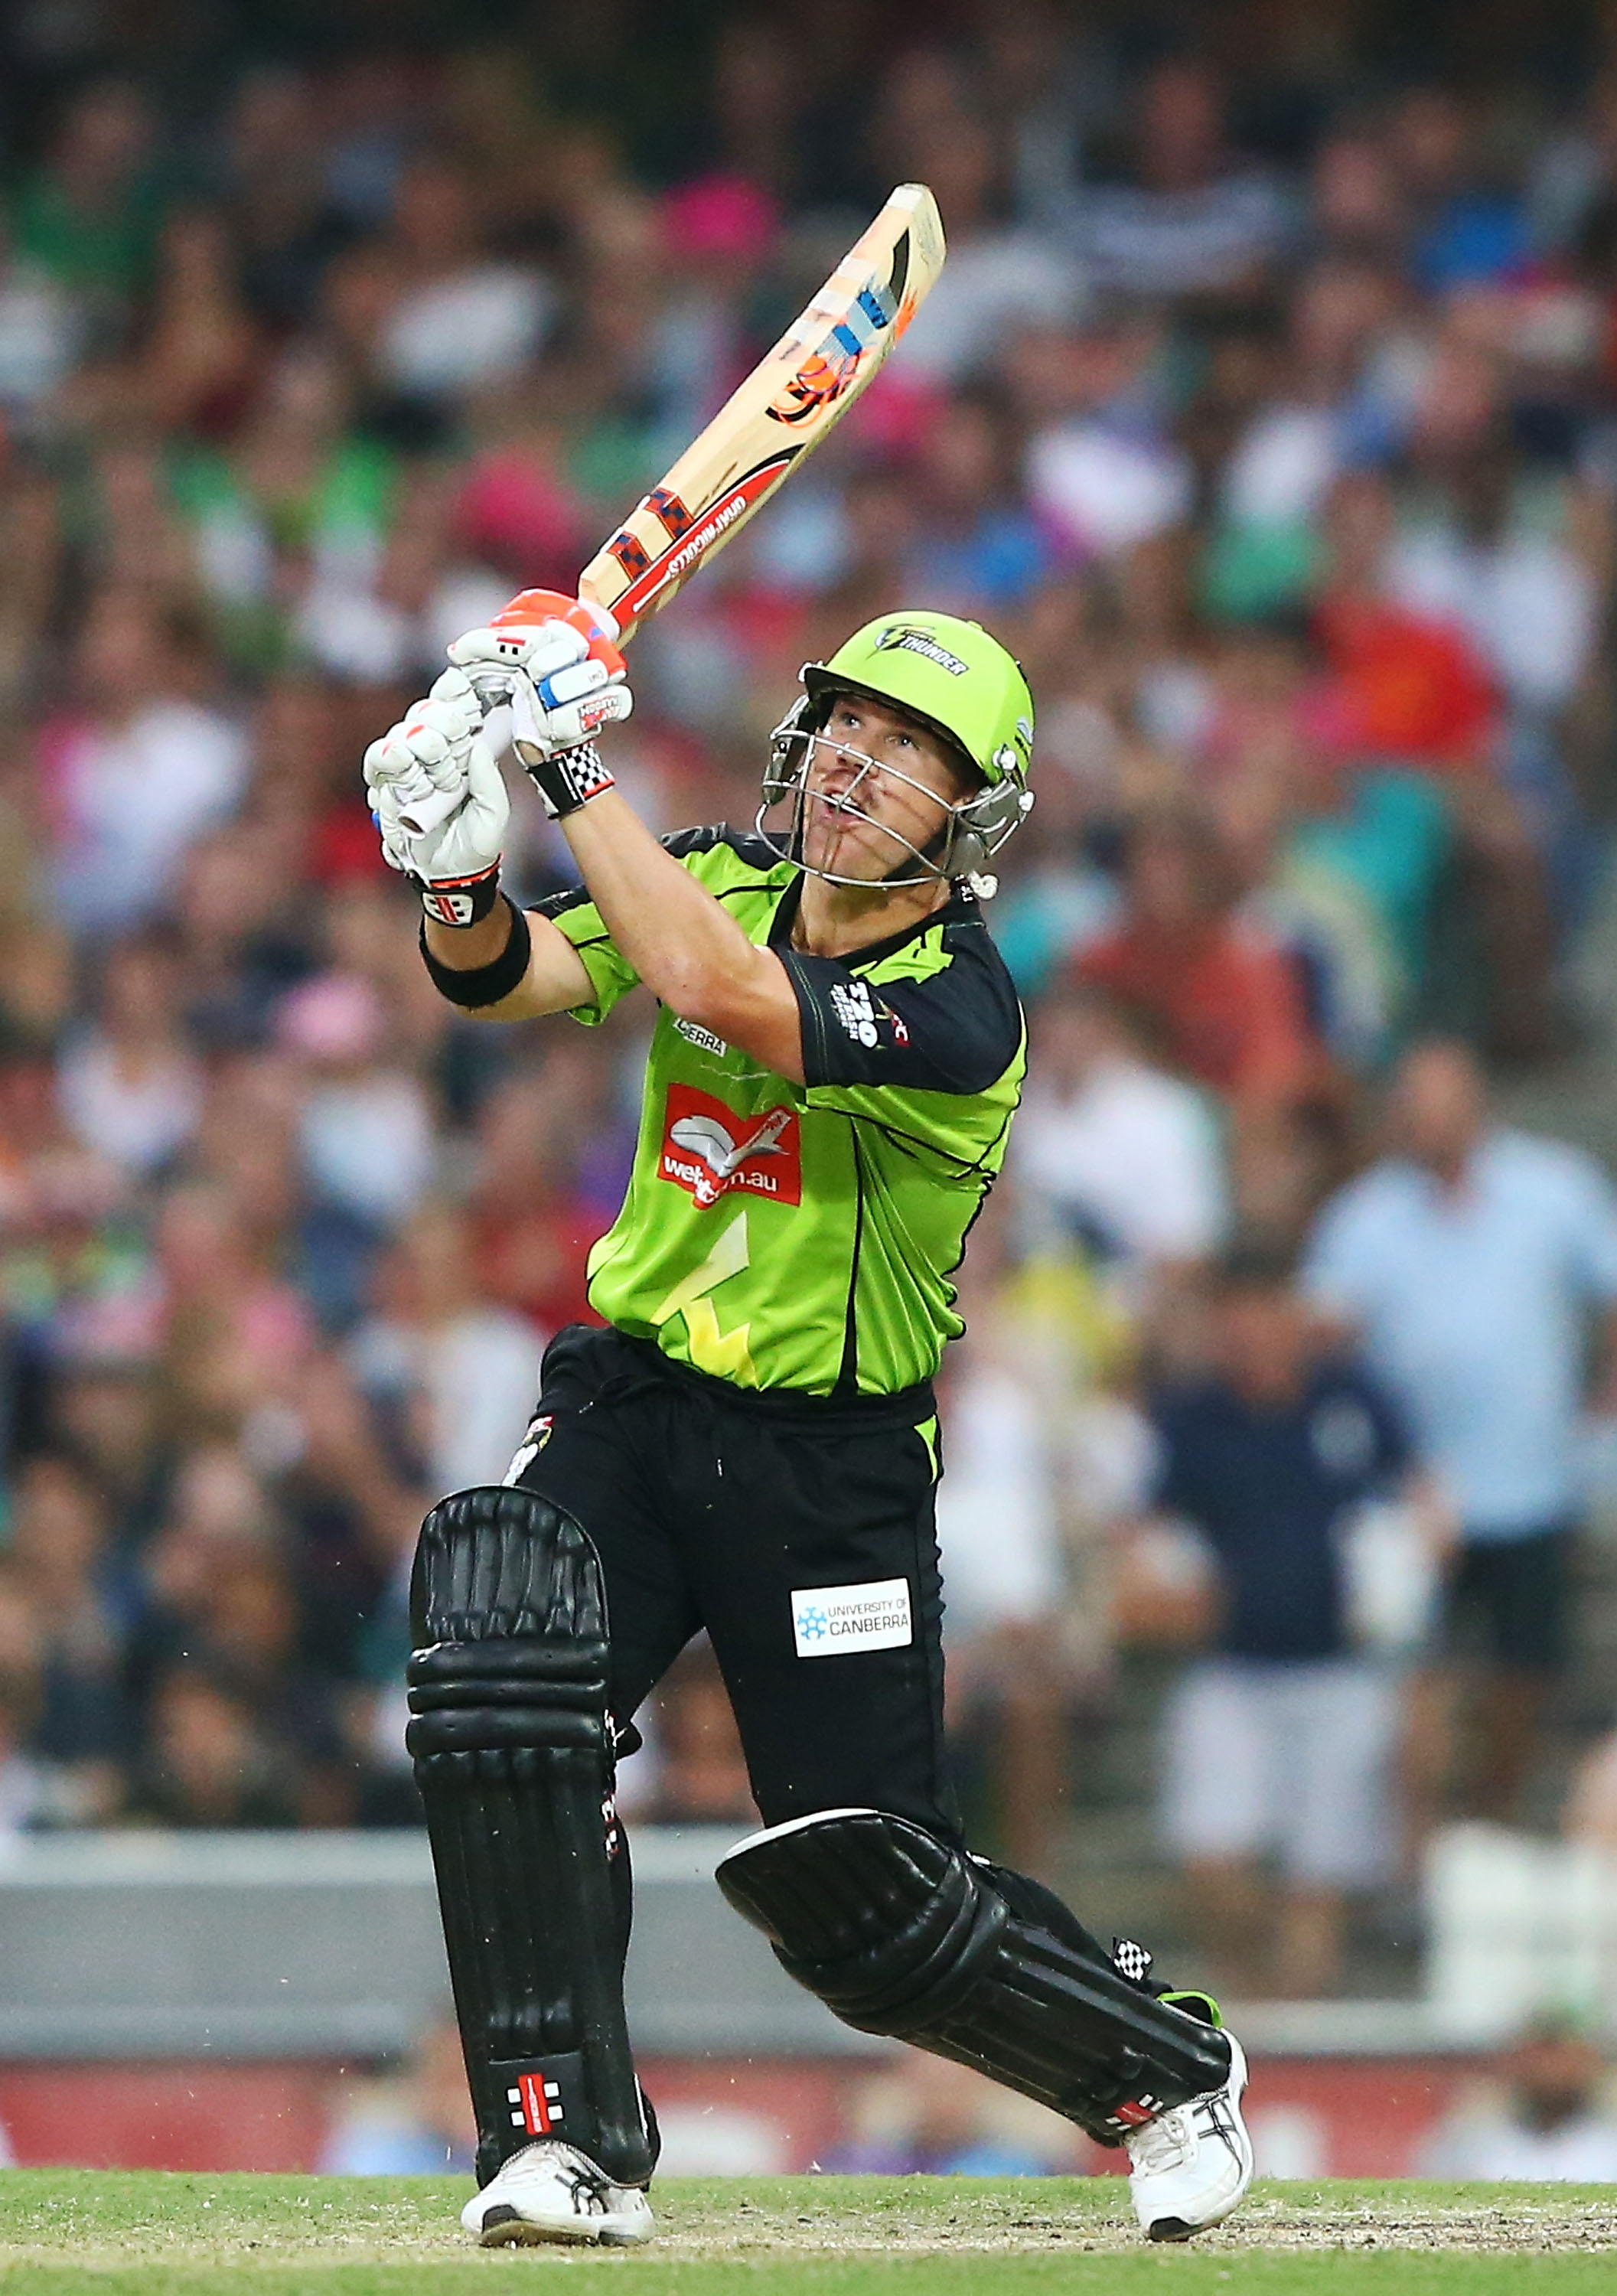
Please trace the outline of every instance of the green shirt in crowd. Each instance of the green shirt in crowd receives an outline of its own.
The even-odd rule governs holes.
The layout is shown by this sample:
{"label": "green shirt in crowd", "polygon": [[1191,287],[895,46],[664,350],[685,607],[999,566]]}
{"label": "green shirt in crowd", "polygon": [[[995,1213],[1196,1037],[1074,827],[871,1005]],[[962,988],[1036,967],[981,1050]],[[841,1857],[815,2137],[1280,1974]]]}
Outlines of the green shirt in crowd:
{"label": "green shirt in crowd", "polygon": [[[787,969],[800,1009],[806,1083],[783,1078],[710,1031],[661,1008],[652,1042],[635,1164],[622,1211],[589,1258],[589,1300],[598,1313],[622,1332],[655,1341],[669,1357],[744,1387],[841,1395],[896,1393],[932,1375],[946,1342],[962,1330],[952,1283],[971,1224],[1001,1165],[1025,1066],[1025,1029],[1014,987],[973,897],[962,890],[915,926],[840,960],[800,953],[789,946],[802,878],[757,837],[707,827],[669,838],[668,849],[724,904],[755,945],[773,947]],[[574,1017],[596,1023],[637,980],[582,888],[538,905],[579,950],[595,999]]]}

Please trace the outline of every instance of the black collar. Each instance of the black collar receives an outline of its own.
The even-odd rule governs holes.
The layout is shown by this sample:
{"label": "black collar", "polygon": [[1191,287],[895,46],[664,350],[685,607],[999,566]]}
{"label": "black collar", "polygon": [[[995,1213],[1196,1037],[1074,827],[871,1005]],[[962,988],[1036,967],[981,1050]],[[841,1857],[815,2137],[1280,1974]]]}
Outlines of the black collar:
{"label": "black collar", "polygon": [[[859,966],[882,960],[934,928],[974,921],[979,914],[979,903],[968,889],[956,882],[948,901],[907,928],[873,942],[840,953],[834,961]],[[773,950],[790,947],[791,937],[800,909],[805,875],[800,869],[784,890],[770,927],[767,944]]]}

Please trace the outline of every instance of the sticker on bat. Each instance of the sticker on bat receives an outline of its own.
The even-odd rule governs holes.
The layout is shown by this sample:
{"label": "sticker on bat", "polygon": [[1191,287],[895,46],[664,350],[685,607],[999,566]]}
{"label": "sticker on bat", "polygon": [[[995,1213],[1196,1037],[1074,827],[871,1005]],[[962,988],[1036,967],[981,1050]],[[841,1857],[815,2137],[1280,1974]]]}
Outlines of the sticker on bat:
{"label": "sticker on bat", "polygon": [[[614,602],[613,611],[621,623],[642,616],[650,601],[686,577],[704,554],[764,499],[792,466],[801,448],[793,443],[744,474],[694,521],[687,534],[654,559],[648,559],[622,598]],[[619,556],[614,543],[611,554]]]}
{"label": "sticker on bat", "polygon": [[649,554],[637,538],[627,530],[619,533],[606,547],[607,553],[616,562],[627,579],[634,581],[646,571],[651,562]]}
{"label": "sticker on bat", "polygon": [[894,322],[900,306],[889,284],[873,276],[863,284],[846,313],[815,350],[805,357],[767,410],[770,419],[787,424],[803,423],[845,395],[857,381],[865,353]]}

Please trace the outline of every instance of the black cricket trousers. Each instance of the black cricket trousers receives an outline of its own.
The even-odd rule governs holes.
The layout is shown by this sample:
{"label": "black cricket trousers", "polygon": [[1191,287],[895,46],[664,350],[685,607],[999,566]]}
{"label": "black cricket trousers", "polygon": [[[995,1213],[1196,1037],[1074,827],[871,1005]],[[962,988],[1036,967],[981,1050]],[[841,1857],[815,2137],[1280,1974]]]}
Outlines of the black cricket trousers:
{"label": "black cricket trousers", "polygon": [[612,1712],[621,1727],[699,1629],[706,1628],[732,1702],[755,1800],[767,1824],[833,1808],[880,1807],[957,1843],[960,1821],[943,1767],[941,1587],[934,1522],[936,1414],[930,1386],[842,1403],[747,1391],[669,1362],[651,1342],[577,1324],[556,1335],[544,1356],[539,1401],[513,1479],[573,1514],[595,1542],[604,1576],[612,1655]]}

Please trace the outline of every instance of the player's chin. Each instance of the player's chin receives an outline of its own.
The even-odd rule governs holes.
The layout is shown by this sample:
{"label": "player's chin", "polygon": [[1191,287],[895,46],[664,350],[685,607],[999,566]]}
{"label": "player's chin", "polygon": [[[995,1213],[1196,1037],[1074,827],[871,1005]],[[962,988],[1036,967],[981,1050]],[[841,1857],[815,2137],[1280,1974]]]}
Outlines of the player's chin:
{"label": "player's chin", "polygon": [[809,868],[853,881],[877,885],[890,876],[907,855],[903,841],[869,820],[828,809],[817,808],[805,838],[804,857]]}
{"label": "player's chin", "polygon": [[810,867],[844,881],[877,885],[890,873],[893,865],[891,859],[876,854],[860,837],[833,834],[824,840],[817,851],[816,840],[809,840],[805,852]]}

